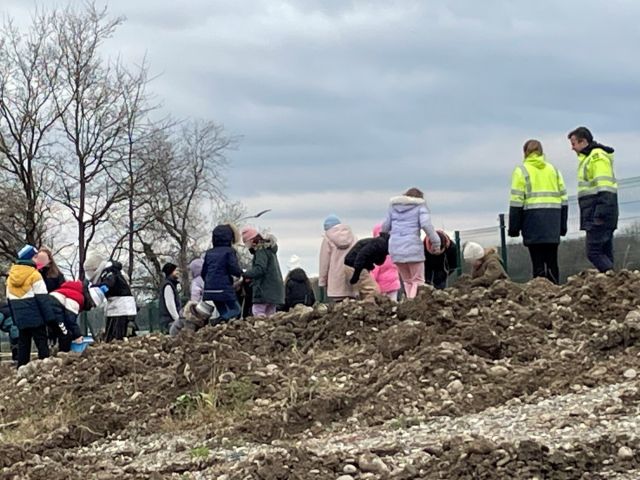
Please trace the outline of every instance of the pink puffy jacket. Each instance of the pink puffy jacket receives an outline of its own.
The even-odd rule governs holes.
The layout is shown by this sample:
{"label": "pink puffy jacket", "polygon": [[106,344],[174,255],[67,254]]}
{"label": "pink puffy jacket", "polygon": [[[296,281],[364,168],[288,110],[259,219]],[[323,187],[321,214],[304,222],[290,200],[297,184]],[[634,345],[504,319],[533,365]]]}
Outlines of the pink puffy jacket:
{"label": "pink puffy jacket", "polygon": [[[400,282],[398,268],[392,261],[390,256],[388,256],[384,264],[380,266],[376,266],[371,275],[377,283],[382,293],[387,293],[400,290]],[[383,225],[379,223],[375,225],[373,233],[375,238],[379,236]]]}

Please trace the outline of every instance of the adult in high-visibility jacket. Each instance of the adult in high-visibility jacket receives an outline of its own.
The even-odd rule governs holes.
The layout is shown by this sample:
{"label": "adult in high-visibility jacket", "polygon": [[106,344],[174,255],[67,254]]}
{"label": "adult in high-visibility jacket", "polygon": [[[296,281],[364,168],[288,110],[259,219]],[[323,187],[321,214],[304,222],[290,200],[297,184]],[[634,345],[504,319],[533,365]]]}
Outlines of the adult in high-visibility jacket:
{"label": "adult in high-visibility jacket", "polygon": [[592,133],[585,127],[579,127],[568,134],[572,148],[577,154],[579,159],[578,176],[578,198],[580,210],[580,229],[586,231],[586,251],[588,259],[601,272],[606,272],[614,269],[613,240],[613,233],[617,229],[619,212],[618,205],[617,183],[613,169],[613,157],[614,149],[600,144],[594,141]]}
{"label": "adult in high-visibility jacket", "polygon": [[567,235],[568,199],[563,179],[559,170],[546,161],[541,143],[536,140],[528,140],[524,146],[525,163],[515,169],[512,176],[508,236],[517,237],[522,233],[524,245],[529,248],[533,269],[533,276],[546,278],[555,283],[559,283],[558,248],[561,236]]}

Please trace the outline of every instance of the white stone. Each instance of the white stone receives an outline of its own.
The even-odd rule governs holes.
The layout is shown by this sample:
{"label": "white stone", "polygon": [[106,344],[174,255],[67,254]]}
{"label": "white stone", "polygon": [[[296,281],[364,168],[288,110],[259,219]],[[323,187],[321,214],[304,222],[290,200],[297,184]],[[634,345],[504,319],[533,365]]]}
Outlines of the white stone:
{"label": "white stone", "polygon": [[632,379],[636,377],[637,375],[637,373],[635,369],[631,368],[631,369],[626,370],[623,374],[624,377],[628,379]]}
{"label": "white stone", "polygon": [[618,453],[618,457],[622,460],[628,460],[634,458],[634,454],[633,450],[628,447],[624,446],[623,446],[619,449]]}

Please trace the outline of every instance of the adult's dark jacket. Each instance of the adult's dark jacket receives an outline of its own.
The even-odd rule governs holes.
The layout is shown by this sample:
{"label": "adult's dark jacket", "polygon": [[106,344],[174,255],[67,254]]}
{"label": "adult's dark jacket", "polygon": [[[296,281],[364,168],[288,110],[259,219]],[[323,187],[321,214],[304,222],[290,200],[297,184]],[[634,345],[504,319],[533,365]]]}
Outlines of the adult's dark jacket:
{"label": "adult's dark jacket", "polygon": [[285,312],[300,304],[307,306],[313,306],[316,300],[315,295],[308,278],[308,277],[302,268],[296,268],[291,270],[286,281],[285,288]]}
{"label": "adult's dark jacket", "polygon": [[389,253],[389,233],[381,233],[377,238],[369,238],[358,241],[351,249],[346,256],[344,264],[355,269],[353,277],[356,281],[359,279],[361,272],[365,269],[369,271],[373,270],[376,265],[383,265]]}
{"label": "adult's dark jacket", "polygon": [[44,266],[40,271],[47,288],[48,292],[51,293],[59,289],[66,280],[62,272],[59,272],[57,276],[50,276],[50,266]]}
{"label": "adult's dark jacket", "polygon": [[233,277],[242,277],[242,269],[239,264],[236,251],[232,247],[233,243],[237,240],[238,236],[235,229],[229,225],[219,225],[214,230],[212,236],[213,248],[207,251],[202,269],[201,275],[204,280],[204,284],[203,301],[217,301],[230,302],[237,299],[236,292],[233,286]]}
{"label": "adult's dark jacket", "polygon": [[[601,189],[595,194],[582,196],[579,187],[578,194],[580,213],[580,228],[585,231],[600,230],[614,230],[618,229],[619,211],[617,187],[608,189]],[[595,180],[598,187],[611,186],[610,180],[615,178],[613,167],[613,158],[614,148],[593,142],[580,152],[579,180]],[[587,178],[583,178],[585,172],[590,172]],[[611,177],[603,182],[602,177]]]}
{"label": "adult's dark jacket", "polygon": [[425,281],[433,286],[438,285],[446,281],[449,276],[458,268],[456,243],[449,239],[448,242],[442,244],[445,249],[443,253],[439,255],[435,255],[430,252],[425,244]]}
{"label": "adult's dark jacket", "polygon": [[253,255],[252,268],[246,271],[244,276],[250,279],[252,288],[253,296],[252,301],[253,305],[260,304],[265,304],[282,305],[285,300],[284,284],[277,256],[278,247],[276,238],[271,235],[266,235],[254,249],[250,249]]}

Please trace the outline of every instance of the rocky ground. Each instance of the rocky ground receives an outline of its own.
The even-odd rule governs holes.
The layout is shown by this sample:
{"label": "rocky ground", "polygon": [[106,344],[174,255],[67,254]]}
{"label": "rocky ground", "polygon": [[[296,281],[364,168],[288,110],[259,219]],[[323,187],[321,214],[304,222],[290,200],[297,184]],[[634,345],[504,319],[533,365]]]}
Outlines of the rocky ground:
{"label": "rocky ground", "polygon": [[35,361],[17,373],[6,366],[0,367],[0,479],[248,479],[586,479],[640,479],[640,449],[638,411],[640,407],[640,274],[626,271],[610,276],[586,272],[558,288],[541,279],[522,286],[503,281],[488,289],[471,289],[463,278],[455,288],[440,292],[424,287],[416,300],[396,305],[387,300],[305,308],[264,321],[237,322],[172,339],[152,335],[117,344],[91,346],[82,356],[60,354],[43,362]]}

